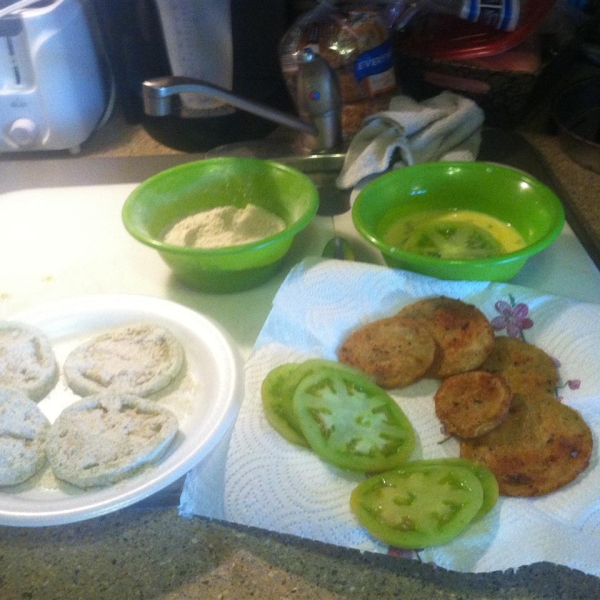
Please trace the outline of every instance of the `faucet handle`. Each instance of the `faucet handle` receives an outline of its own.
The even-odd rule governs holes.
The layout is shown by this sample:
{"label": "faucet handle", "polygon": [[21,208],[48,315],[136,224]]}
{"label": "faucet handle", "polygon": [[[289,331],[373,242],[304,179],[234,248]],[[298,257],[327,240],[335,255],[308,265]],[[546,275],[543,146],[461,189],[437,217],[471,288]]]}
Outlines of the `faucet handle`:
{"label": "faucet handle", "polygon": [[318,130],[317,137],[319,148],[332,148],[340,146],[342,139],[342,129],[341,124],[342,102],[339,82],[336,74],[326,60],[310,48],[306,48],[296,56],[298,61],[297,86],[297,98],[298,110],[302,116],[308,116]]}

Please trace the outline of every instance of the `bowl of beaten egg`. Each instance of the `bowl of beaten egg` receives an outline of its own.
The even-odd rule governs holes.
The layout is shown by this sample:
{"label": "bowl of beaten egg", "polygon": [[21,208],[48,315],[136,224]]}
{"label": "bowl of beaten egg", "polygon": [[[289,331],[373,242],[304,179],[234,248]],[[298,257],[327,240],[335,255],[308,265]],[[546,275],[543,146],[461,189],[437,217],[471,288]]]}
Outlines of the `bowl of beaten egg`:
{"label": "bowl of beaten egg", "polygon": [[139,241],[157,250],[177,278],[190,287],[211,292],[233,292],[254,287],[272,276],[289,250],[296,235],[310,223],[318,209],[318,191],[310,179],[300,171],[274,162],[251,158],[225,157],[191,162],[163,171],[140,184],[128,197],[123,207],[122,218],[127,231]]}
{"label": "bowl of beaten egg", "polygon": [[372,245],[379,249],[388,265],[443,279],[458,280],[506,281],[518,274],[528,258],[546,248],[559,236],[565,223],[564,209],[558,197],[545,185],[523,172],[495,164],[480,162],[438,162],[419,164],[390,172],[368,183],[358,194],[352,208],[352,219],[360,234]]}

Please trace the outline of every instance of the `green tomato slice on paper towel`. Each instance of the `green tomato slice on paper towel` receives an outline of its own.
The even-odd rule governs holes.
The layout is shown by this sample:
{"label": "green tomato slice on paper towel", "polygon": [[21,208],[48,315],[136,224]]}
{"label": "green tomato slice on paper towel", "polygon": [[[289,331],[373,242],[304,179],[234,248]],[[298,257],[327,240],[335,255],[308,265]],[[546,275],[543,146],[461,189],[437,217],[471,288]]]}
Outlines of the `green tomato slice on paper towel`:
{"label": "green tomato slice on paper towel", "polygon": [[496,504],[499,497],[499,488],[497,480],[495,476],[490,469],[480,463],[469,459],[457,457],[449,457],[445,458],[426,459],[410,462],[410,466],[423,465],[444,465],[461,466],[466,468],[476,475],[479,480],[483,490],[483,499],[481,508],[475,516],[473,520],[478,520],[490,511]]}
{"label": "green tomato slice on paper towel", "polygon": [[463,466],[425,461],[409,462],[394,470],[373,476],[359,484],[351,494],[350,507],[360,523],[376,538],[385,543],[403,548],[420,549],[444,544],[458,536],[478,514],[482,506],[484,494],[480,480],[471,469]]}
{"label": "green tomato slice on paper towel", "polygon": [[322,368],[301,379],[293,395],[293,408],[299,425],[310,447],[322,459],[343,469],[366,472],[375,472],[390,469],[406,461],[414,449],[415,439],[412,425],[395,401],[382,389],[360,374],[344,369]]}
{"label": "green tomato slice on paper towel", "polygon": [[295,363],[285,363],[271,370],[264,379],[261,388],[261,396],[266,419],[273,429],[290,442],[304,446],[309,446],[297,422],[292,405],[293,392],[295,387],[289,392],[289,381],[295,374],[299,365]]}
{"label": "green tomato slice on paper towel", "polygon": [[300,427],[293,408],[293,397],[297,387],[304,377],[321,369],[337,369],[353,373],[359,373],[355,368],[338,362],[319,358],[315,358],[296,363],[284,363],[271,370],[264,379],[261,388],[261,397],[266,418],[270,425],[283,437],[288,441],[305,447],[309,446]]}

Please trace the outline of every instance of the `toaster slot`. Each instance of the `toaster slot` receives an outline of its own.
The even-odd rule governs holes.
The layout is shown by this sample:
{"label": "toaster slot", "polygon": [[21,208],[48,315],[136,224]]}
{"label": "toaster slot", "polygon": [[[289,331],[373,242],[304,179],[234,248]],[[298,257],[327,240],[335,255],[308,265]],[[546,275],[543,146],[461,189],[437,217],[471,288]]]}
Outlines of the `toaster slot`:
{"label": "toaster slot", "polygon": [[28,52],[24,46],[22,21],[17,18],[5,18],[0,20],[0,89],[7,91],[11,89],[18,88],[22,86],[24,82],[24,64],[28,59]]}

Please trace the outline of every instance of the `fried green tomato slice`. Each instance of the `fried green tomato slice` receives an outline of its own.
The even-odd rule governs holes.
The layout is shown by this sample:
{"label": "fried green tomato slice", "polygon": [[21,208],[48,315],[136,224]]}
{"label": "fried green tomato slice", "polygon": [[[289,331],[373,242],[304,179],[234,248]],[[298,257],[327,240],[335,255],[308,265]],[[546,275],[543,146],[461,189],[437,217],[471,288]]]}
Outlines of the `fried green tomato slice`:
{"label": "fried green tomato slice", "polygon": [[316,358],[297,363],[285,363],[276,367],[267,374],[261,386],[261,397],[266,418],[270,425],[283,437],[290,442],[307,447],[309,446],[299,425],[292,404],[294,392],[302,379],[308,375],[324,368],[331,369],[338,369],[354,373],[359,373],[355,368],[330,360]]}
{"label": "fried green tomato slice", "polygon": [[464,438],[471,438],[483,435],[499,425],[506,419],[513,394],[511,388],[505,378],[500,373],[490,373],[483,371],[471,371],[451,376],[443,380],[434,397],[435,408],[436,414],[449,434]]}
{"label": "fried green tomato slice", "polygon": [[395,401],[383,390],[364,376],[345,370],[324,368],[303,378],[296,388],[293,399],[293,408],[302,431],[311,448],[321,459],[343,469],[365,472],[376,472],[390,469],[406,461],[414,449],[415,437],[411,423]]}
{"label": "fried green tomato slice", "polygon": [[538,394],[542,389],[549,394],[554,394],[559,381],[559,371],[552,357],[540,348],[519,338],[513,338],[506,336],[496,336],[493,351],[481,366],[480,370],[503,375],[514,392],[526,395],[531,394]]}
{"label": "fried green tomato slice", "polygon": [[393,317],[380,319],[369,323],[352,332],[340,347],[339,356],[341,362],[355,367],[371,375],[376,383],[384,388],[404,387],[420,379],[432,365],[436,351],[436,344],[427,327],[415,320]]}
{"label": "fried green tomato slice", "polygon": [[496,478],[490,469],[479,462],[458,457],[446,457],[448,458],[429,459],[425,459],[408,463],[412,466],[417,465],[442,465],[461,466],[468,469],[477,476],[482,486],[483,492],[483,498],[482,505],[473,520],[478,520],[491,511],[498,501],[499,495],[499,486]]}
{"label": "fried green tomato slice", "polygon": [[486,359],[493,349],[495,340],[493,328],[487,318],[476,306],[457,299],[441,296],[421,299],[406,306],[397,313],[397,317],[415,319],[427,326],[437,345],[436,356],[426,376],[442,379],[460,373],[478,368]]}
{"label": "fried green tomato slice", "polygon": [[593,451],[593,433],[579,412],[560,402],[554,397],[541,391],[536,395],[514,394],[507,420],[484,436],[460,441],[460,457],[478,461],[487,466],[497,478],[501,495],[530,497],[543,495],[555,491],[576,479],[578,475],[588,467]]}
{"label": "fried green tomato slice", "polygon": [[391,471],[375,475],[360,483],[351,494],[350,507],[360,524],[368,530],[371,535],[385,543],[402,548],[419,549],[442,545],[459,536],[478,514],[482,506],[484,494],[480,480],[471,469],[458,465],[420,461],[408,463]]}

